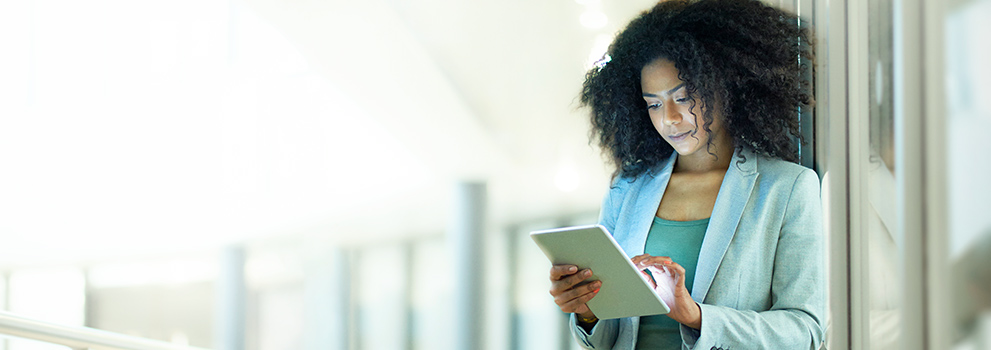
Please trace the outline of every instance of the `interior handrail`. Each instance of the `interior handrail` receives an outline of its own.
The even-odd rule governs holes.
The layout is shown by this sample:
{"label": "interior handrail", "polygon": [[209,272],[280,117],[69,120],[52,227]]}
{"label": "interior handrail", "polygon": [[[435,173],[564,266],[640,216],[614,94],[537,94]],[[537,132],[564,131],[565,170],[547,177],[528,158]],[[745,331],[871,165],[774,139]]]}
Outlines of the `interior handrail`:
{"label": "interior handrail", "polygon": [[171,343],[79,326],[69,326],[32,319],[7,312],[0,311],[0,334],[35,340],[67,346],[74,349],[111,350],[208,350],[202,348],[183,346]]}

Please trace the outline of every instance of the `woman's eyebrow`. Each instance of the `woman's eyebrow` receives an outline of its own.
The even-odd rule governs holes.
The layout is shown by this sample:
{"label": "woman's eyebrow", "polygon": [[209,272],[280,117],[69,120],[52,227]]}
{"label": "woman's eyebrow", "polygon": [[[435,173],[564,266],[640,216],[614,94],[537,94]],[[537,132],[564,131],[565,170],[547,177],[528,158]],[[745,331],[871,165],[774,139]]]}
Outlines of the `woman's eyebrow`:
{"label": "woman's eyebrow", "polygon": [[[671,94],[685,86],[685,83],[682,83],[677,86],[667,91],[666,95],[671,95]],[[649,97],[654,98],[658,97],[657,95],[650,93],[646,93],[646,92],[641,95],[644,97]]]}

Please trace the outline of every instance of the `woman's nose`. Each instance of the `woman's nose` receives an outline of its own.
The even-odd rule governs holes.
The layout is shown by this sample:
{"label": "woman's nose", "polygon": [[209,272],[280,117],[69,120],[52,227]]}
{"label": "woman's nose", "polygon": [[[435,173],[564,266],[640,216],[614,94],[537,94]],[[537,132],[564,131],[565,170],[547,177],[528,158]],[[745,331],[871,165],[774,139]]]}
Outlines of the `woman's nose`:
{"label": "woman's nose", "polygon": [[679,110],[672,104],[665,104],[665,111],[663,119],[663,122],[668,125],[675,125],[680,123],[683,119],[681,114]]}

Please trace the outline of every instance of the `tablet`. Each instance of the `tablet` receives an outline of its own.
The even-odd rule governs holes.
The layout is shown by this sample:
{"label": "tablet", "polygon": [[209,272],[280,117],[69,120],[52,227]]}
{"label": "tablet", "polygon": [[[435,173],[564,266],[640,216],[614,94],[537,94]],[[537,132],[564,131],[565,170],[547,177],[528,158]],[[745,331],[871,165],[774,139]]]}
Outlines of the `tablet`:
{"label": "tablet", "polygon": [[531,237],[554,265],[563,264],[577,265],[579,269],[590,268],[594,274],[581,283],[589,283],[595,280],[602,281],[599,293],[586,304],[599,319],[609,319],[627,317],[667,314],[670,309],[650,286],[646,276],[637,269],[605,227],[598,225],[587,225],[530,232]]}

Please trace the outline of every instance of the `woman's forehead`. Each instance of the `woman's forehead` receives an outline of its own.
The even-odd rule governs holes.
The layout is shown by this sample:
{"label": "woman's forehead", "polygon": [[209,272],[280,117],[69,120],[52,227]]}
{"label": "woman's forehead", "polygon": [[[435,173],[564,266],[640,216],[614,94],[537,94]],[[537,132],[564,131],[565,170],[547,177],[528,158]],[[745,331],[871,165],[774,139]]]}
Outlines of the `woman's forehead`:
{"label": "woman's forehead", "polygon": [[642,68],[641,73],[641,88],[644,94],[663,96],[673,93],[685,83],[679,77],[679,72],[672,61],[665,59],[656,59]]}

